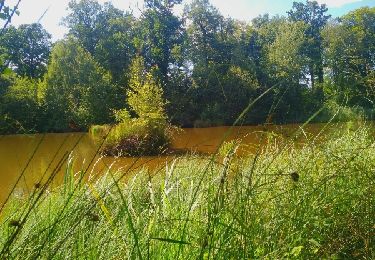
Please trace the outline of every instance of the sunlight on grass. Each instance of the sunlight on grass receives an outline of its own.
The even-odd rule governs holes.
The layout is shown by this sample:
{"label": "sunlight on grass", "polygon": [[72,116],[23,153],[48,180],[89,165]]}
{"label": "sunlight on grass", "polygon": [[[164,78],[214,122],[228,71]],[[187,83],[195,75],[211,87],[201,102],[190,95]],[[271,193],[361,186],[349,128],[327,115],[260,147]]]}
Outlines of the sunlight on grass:
{"label": "sunlight on grass", "polygon": [[[113,259],[123,258],[182,259],[210,258],[214,259],[293,258],[309,259],[326,258],[370,258],[375,256],[373,235],[375,208],[374,188],[375,146],[369,128],[361,127],[356,130],[343,130],[319,144],[308,142],[300,148],[289,142],[271,142],[256,154],[245,157],[236,157],[233,152],[235,142],[225,144],[221,150],[226,160],[220,161],[191,155],[180,158],[166,165],[162,173],[154,174],[146,169],[139,170],[126,182],[118,180],[123,173],[110,171],[96,182],[85,183],[68,167],[64,184],[59,189],[43,191],[41,197],[27,200],[12,198],[2,215],[0,229],[1,258],[13,258],[22,255],[24,259],[43,258],[66,258]],[[31,214],[25,215],[31,208]]]}

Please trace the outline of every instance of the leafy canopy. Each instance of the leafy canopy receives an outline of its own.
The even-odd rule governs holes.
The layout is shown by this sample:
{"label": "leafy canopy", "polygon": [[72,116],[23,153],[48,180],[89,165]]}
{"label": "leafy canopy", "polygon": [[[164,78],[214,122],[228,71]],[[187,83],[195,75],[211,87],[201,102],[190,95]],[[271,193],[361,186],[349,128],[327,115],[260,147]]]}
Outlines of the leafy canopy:
{"label": "leafy canopy", "polygon": [[86,128],[92,124],[102,124],[108,122],[111,117],[111,111],[117,103],[116,98],[116,89],[111,83],[111,77],[93,58],[79,43],[72,39],[68,39],[57,43],[52,50],[51,59],[45,79],[45,83],[44,98],[49,116],[53,118],[52,122],[55,124],[50,127],[55,130],[67,128],[72,121],[81,128]]}
{"label": "leafy canopy", "polygon": [[51,35],[38,23],[31,24],[27,24],[21,25],[17,28],[10,26],[0,38],[0,43],[2,47],[2,51],[3,59],[6,65],[14,69],[18,75],[33,78],[41,78],[46,71],[46,64],[47,66],[51,45]]}

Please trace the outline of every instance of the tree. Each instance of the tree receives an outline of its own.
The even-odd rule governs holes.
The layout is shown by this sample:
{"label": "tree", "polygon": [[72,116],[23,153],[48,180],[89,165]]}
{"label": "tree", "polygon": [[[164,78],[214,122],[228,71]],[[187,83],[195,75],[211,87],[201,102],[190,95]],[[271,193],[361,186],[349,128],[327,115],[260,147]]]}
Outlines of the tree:
{"label": "tree", "polygon": [[186,89],[183,81],[186,75],[185,44],[186,34],[184,26],[184,20],[175,14],[174,8],[183,2],[180,0],[145,0],[144,11],[138,21],[136,28],[136,36],[134,40],[137,51],[144,59],[144,64],[149,71],[153,73],[154,79],[162,86],[164,97],[173,102],[168,104],[168,111],[170,115],[175,118],[177,113],[184,105],[184,98]]}
{"label": "tree", "polygon": [[152,73],[146,72],[144,65],[144,60],[140,57],[136,57],[133,62],[130,71],[132,76],[130,80],[129,86],[129,90],[127,94],[127,101],[129,105],[139,118],[150,120],[166,120],[165,107],[166,103],[163,98],[163,92],[162,88],[153,77]]}
{"label": "tree", "polygon": [[305,22],[308,26],[305,31],[306,39],[306,46],[304,49],[304,55],[309,59],[308,63],[309,71],[312,87],[316,86],[315,85],[315,78],[317,77],[319,83],[323,83],[323,53],[321,32],[324,27],[329,19],[331,15],[325,15],[328,10],[325,4],[320,5],[315,1],[310,1],[308,0],[304,3],[294,2],[292,9],[288,13],[290,21],[300,21]]}
{"label": "tree", "polygon": [[[19,14],[18,7],[21,0],[18,0],[17,4],[12,8],[9,5],[5,4],[5,0],[0,0],[0,23],[1,21],[5,22],[0,26],[0,36],[1,38],[10,23],[14,15]],[[6,54],[5,53],[5,48],[0,43],[0,73],[3,73],[6,69],[8,65],[5,61]]]}
{"label": "tree", "polygon": [[24,133],[30,133],[40,131],[40,125],[43,117],[39,101],[38,93],[39,85],[39,81],[26,78],[17,78],[4,95],[2,99],[2,112],[4,116],[3,120],[5,124],[1,130],[3,132],[7,133],[11,132]]}
{"label": "tree", "polygon": [[268,87],[278,83],[278,81],[274,76],[274,65],[270,63],[269,54],[271,50],[270,48],[275,41],[278,35],[279,30],[286,21],[285,17],[275,16],[270,18],[268,14],[261,16],[257,17],[252,20],[252,32],[247,44],[248,47],[247,52],[249,57],[254,61],[257,78],[262,87],[264,92]]}
{"label": "tree", "polygon": [[359,105],[372,107],[375,100],[374,78],[375,58],[375,30],[374,26],[375,20],[375,8],[360,8],[344,16],[340,19],[332,22],[326,27],[323,33],[325,48],[325,56],[328,67],[329,65],[331,79],[334,87],[334,91],[342,98],[349,99],[350,105]]}
{"label": "tree", "polygon": [[69,34],[75,37],[81,44],[91,55],[95,55],[95,50],[101,38],[103,38],[103,32],[105,31],[109,21],[111,17],[121,11],[120,10],[116,10],[110,5],[106,5],[114,11],[109,14],[104,12],[103,8],[97,1],[93,0],[85,0],[79,1],[73,0],[69,2],[68,7],[71,12],[68,16],[63,19],[63,23],[69,28]]}
{"label": "tree", "polygon": [[[260,85],[258,95],[272,87],[274,88],[257,104],[253,107],[252,123],[266,122],[282,123],[303,121],[321,102],[321,97],[317,95],[315,97],[315,92],[321,92],[321,89],[313,89],[307,88],[308,68],[308,59],[305,54],[306,38],[305,32],[309,25],[302,21],[293,22],[281,16],[270,17],[267,15],[256,17],[253,21],[251,47],[249,52],[254,59],[257,78]],[[316,99],[319,102],[309,102]]]}
{"label": "tree", "polygon": [[1,45],[3,49],[3,58],[8,66],[14,69],[18,75],[33,78],[41,78],[45,73],[51,46],[51,36],[38,22],[33,24],[29,24],[21,25],[17,28],[13,27],[8,28],[0,39]]}
{"label": "tree", "polygon": [[21,1],[22,0],[18,0],[15,6],[13,6],[13,8],[8,5],[6,5],[5,0],[0,0],[0,21],[4,21],[4,23],[0,29],[0,37],[4,32],[4,31],[8,26],[11,22],[12,19],[14,15],[18,15],[19,14],[18,7]]}
{"label": "tree", "polygon": [[145,10],[142,15],[139,26],[139,29],[141,37],[136,38],[138,48],[145,59],[146,64],[149,67],[157,67],[159,71],[163,85],[168,84],[168,78],[169,68],[174,65],[179,61],[180,48],[184,39],[184,33],[182,20],[173,13],[174,6],[180,4],[183,0],[145,0]]}
{"label": "tree", "polygon": [[[165,109],[166,102],[163,97],[163,90],[161,86],[155,78],[152,72],[148,72],[145,67],[145,62],[143,58],[138,56],[133,61],[131,67],[131,77],[129,83],[129,89],[127,95],[127,100],[130,110],[126,109],[118,110],[115,114],[118,124],[114,126],[109,133],[104,148],[104,153],[117,156],[125,156],[156,155],[164,152],[170,143],[170,135],[169,126]],[[94,126],[92,132],[105,132],[106,126]],[[104,131],[98,130],[103,128]]]}
{"label": "tree", "polygon": [[11,133],[15,131],[15,130],[12,125],[12,124],[9,123],[8,118],[6,111],[7,109],[5,106],[5,102],[4,98],[10,87],[15,83],[17,79],[17,75],[11,70],[7,68],[0,75],[0,133],[4,134],[5,133]]}
{"label": "tree", "polygon": [[[152,73],[147,71],[145,67],[145,60],[139,56],[133,60],[130,70],[131,76],[129,83],[129,89],[127,93],[127,103],[130,107],[131,113],[135,114],[136,118],[145,122],[147,124],[160,124],[165,125],[167,117],[165,110],[166,101],[164,101],[163,94],[163,89],[157,81]],[[129,112],[125,109],[117,113],[117,120],[121,122],[125,122],[130,119]]]}
{"label": "tree", "polygon": [[185,8],[185,14],[190,24],[187,30],[188,31],[189,53],[190,53],[189,57],[195,65],[201,65],[207,67],[210,62],[222,62],[224,57],[220,57],[229,53],[224,49],[219,48],[221,47],[225,47],[220,45],[220,36],[225,36],[219,34],[221,33],[225,34],[230,33],[227,29],[224,23],[224,19],[217,9],[210,4],[208,0],[195,0]]}
{"label": "tree", "polygon": [[298,85],[301,79],[304,79],[304,67],[306,63],[306,58],[302,55],[305,39],[304,35],[306,28],[305,22],[289,22],[285,21],[277,28],[278,32],[276,37],[274,41],[269,47],[268,56],[270,63],[274,65],[275,73],[277,77],[287,79],[291,82]]}
{"label": "tree", "polygon": [[128,71],[129,73],[129,67],[135,54],[135,47],[133,42],[134,36],[134,30],[135,25],[134,17],[130,15],[126,15],[122,17],[111,19],[107,27],[106,26],[107,31],[106,36],[99,40],[98,44],[97,44],[94,58],[98,61],[101,66],[110,72],[115,83],[121,86],[127,85],[129,78]]}
{"label": "tree", "polygon": [[120,85],[125,85],[127,80],[126,76],[128,68],[135,52],[133,43],[134,33],[134,17],[130,14],[124,12],[114,7],[111,3],[106,3],[102,6],[95,0],[88,0],[76,1],[74,0],[69,3],[70,14],[63,20],[65,25],[69,28],[69,35],[74,37],[94,58],[103,67],[110,72],[114,81]]}
{"label": "tree", "polygon": [[348,14],[342,17],[342,23],[345,28],[350,30],[350,32],[356,40],[357,46],[353,46],[353,50],[356,54],[359,59],[356,62],[359,74],[364,77],[368,76],[370,74],[374,71],[375,65],[375,7],[372,8],[364,7],[351,12]]}
{"label": "tree", "polygon": [[69,39],[58,42],[54,47],[51,54],[51,58],[47,73],[45,78],[43,94],[49,122],[49,130],[55,131],[68,130],[70,125],[74,124],[79,129],[84,129],[93,124],[101,124],[111,122],[112,109],[119,109],[118,105],[122,98],[117,96],[118,90],[111,83],[111,78],[108,72],[101,68],[91,55],[73,39]]}
{"label": "tree", "polygon": [[[191,64],[191,76],[194,105],[194,109],[192,114],[196,114],[197,124],[209,125],[232,124],[254,96],[258,94],[261,87],[258,78],[262,77],[260,49],[257,32],[253,27],[245,23],[236,21],[232,19],[225,19],[214,6],[213,6],[206,0],[196,0],[185,8],[185,16],[189,25],[187,29],[188,39],[188,54],[187,58]],[[249,115],[248,119],[252,120]]]}

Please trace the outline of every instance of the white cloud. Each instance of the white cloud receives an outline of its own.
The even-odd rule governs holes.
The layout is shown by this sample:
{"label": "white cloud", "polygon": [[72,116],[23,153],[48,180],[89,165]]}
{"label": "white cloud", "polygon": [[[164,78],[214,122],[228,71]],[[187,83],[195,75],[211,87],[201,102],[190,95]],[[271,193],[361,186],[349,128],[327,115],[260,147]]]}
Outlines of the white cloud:
{"label": "white cloud", "polygon": [[329,7],[340,7],[346,4],[351,3],[358,2],[362,0],[318,0],[316,1],[320,3],[321,4],[325,4]]}

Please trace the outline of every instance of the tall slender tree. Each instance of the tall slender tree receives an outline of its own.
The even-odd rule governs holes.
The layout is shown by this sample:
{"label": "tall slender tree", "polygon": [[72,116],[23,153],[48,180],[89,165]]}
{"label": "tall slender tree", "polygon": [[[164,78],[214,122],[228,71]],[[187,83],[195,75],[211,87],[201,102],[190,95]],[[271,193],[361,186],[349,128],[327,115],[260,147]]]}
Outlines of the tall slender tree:
{"label": "tall slender tree", "polygon": [[361,8],[344,15],[341,19],[333,21],[324,29],[323,34],[325,46],[325,59],[331,75],[331,79],[336,93],[343,98],[348,99],[351,105],[358,105],[370,107],[374,107],[375,97],[375,36],[375,8]]}
{"label": "tall slender tree", "polygon": [[331,16],[327,14],[328,9],[325,4],[319,5],[317,1],[311,1],[307,0],[306,3],[298,2],[294,2],[292,9],[288,13],[290,21],[301,21],[305,22],[308,26],[305,32],[306,38],[305,48],[304,54],[308,59],[308,65],[311,83],[314,88],[316,77],[319,83],[323,83],[323,52],[321,32],[324,27]]}
{"label": "tall slender tree", "polygon": [[142,15],[139,26],[140,36],[137,40],[138,49],[145,59],[148,66],[157,66],[161,76],[164,85],[168,83],[170,67],[176,65],[179,59],[178,54],[180,48],[184,40],[184,35],[183,22],[179,17],[174,14],[173,8],[177,5],[181,4],[182,0],[145,0],[145,9]]}

